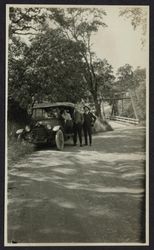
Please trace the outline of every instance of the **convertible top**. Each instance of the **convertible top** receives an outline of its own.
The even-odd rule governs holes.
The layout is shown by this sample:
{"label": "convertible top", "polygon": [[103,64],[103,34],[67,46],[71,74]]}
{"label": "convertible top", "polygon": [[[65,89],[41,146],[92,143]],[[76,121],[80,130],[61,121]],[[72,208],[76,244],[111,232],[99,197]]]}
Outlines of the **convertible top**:
{"label": "convertible top", "polygon": [[35,104],[33,107],[33,109],[45,108],[56,107],[67,107],[65,108],[69,107],[73,108],[76,106],[72,103],[68,102],[58,102],[54,103],[43,103]]}

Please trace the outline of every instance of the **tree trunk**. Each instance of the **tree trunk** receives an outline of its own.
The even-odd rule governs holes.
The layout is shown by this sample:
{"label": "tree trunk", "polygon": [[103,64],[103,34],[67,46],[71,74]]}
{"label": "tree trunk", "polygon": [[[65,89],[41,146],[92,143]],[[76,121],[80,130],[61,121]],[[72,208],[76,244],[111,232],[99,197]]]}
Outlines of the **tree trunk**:
{"label": "tree trunk", "polygon": [[105,119],[105,114],[104,105],[103,101],[101,101],[100,105],[102,108],[101,117],[104,121]]}
{"label": "tree trunk", "polygon": [[99,116],[97,117],[102,118],[101,111],[101,107],[99,102],[98,101],[96,96],[94,95],[93,97],[96,111],[96,116]]}

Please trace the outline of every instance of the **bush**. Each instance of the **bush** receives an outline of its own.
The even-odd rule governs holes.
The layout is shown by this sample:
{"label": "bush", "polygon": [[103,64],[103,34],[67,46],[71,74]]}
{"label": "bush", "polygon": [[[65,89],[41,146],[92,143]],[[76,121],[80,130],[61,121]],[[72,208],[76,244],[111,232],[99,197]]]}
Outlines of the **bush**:
{"label": "bush", "polygon": [[10,168],[12,164],[16,162],[21,158],[25,156],[25,155],[30,153],[33,152],[34,148],[34,146],[29,143],[25,141],[17,141],[16,135],[16,131],[21,128],[23,128],[23,126],[18,123],[12,122],[8,122],[8,130],[7,128],[8,134],[7,140],[8,142],[8,150],[7,154],[8,158],[8,165]]}

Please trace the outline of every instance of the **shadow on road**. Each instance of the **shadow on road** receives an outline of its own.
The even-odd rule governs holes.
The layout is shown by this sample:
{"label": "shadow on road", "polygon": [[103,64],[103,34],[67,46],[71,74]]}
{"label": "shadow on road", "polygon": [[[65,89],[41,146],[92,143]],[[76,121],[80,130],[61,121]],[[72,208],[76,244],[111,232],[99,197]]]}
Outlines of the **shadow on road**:
{"label": "shadow on road", "polygon": [[64,151],[50,150],[48,148],[34,152],[31,156],[15,165],[9,174],[9,187],[8,226],[9,232],[8,237],[8,241],[14,240],[18,242],[103,242],[144,242],[145,222],[144,196],[145,184],[145,159],[144,130],[128,129],[130,130],[121,130],[112,132],[97,134],[93,137],[93,147],[72,147],[69,143],[64,149]]}

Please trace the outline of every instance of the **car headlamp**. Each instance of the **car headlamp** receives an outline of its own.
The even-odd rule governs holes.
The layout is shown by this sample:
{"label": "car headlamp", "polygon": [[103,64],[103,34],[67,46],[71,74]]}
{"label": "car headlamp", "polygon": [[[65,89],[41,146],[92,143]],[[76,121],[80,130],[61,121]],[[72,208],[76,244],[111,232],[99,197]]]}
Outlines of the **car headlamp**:
{"label": "car headlamp", "polygon": [[28,132],[30,132],[30,126],[26,125],[25,127],[25,131]]}
{"label": "car headlamp", "polygon": [[53,131],[56,132],[61,128],[59,127],[61,126],[57,125],[53,127]]}
{"label": "car headlamp", "polygon": [[36,126],[42,125],[42,121],[38,121],[36,124]]}
{"label": "car headlamp", "polygon": [[52,128],[50,124],[47,124],[47,129],[51,130],[51,128]]}

